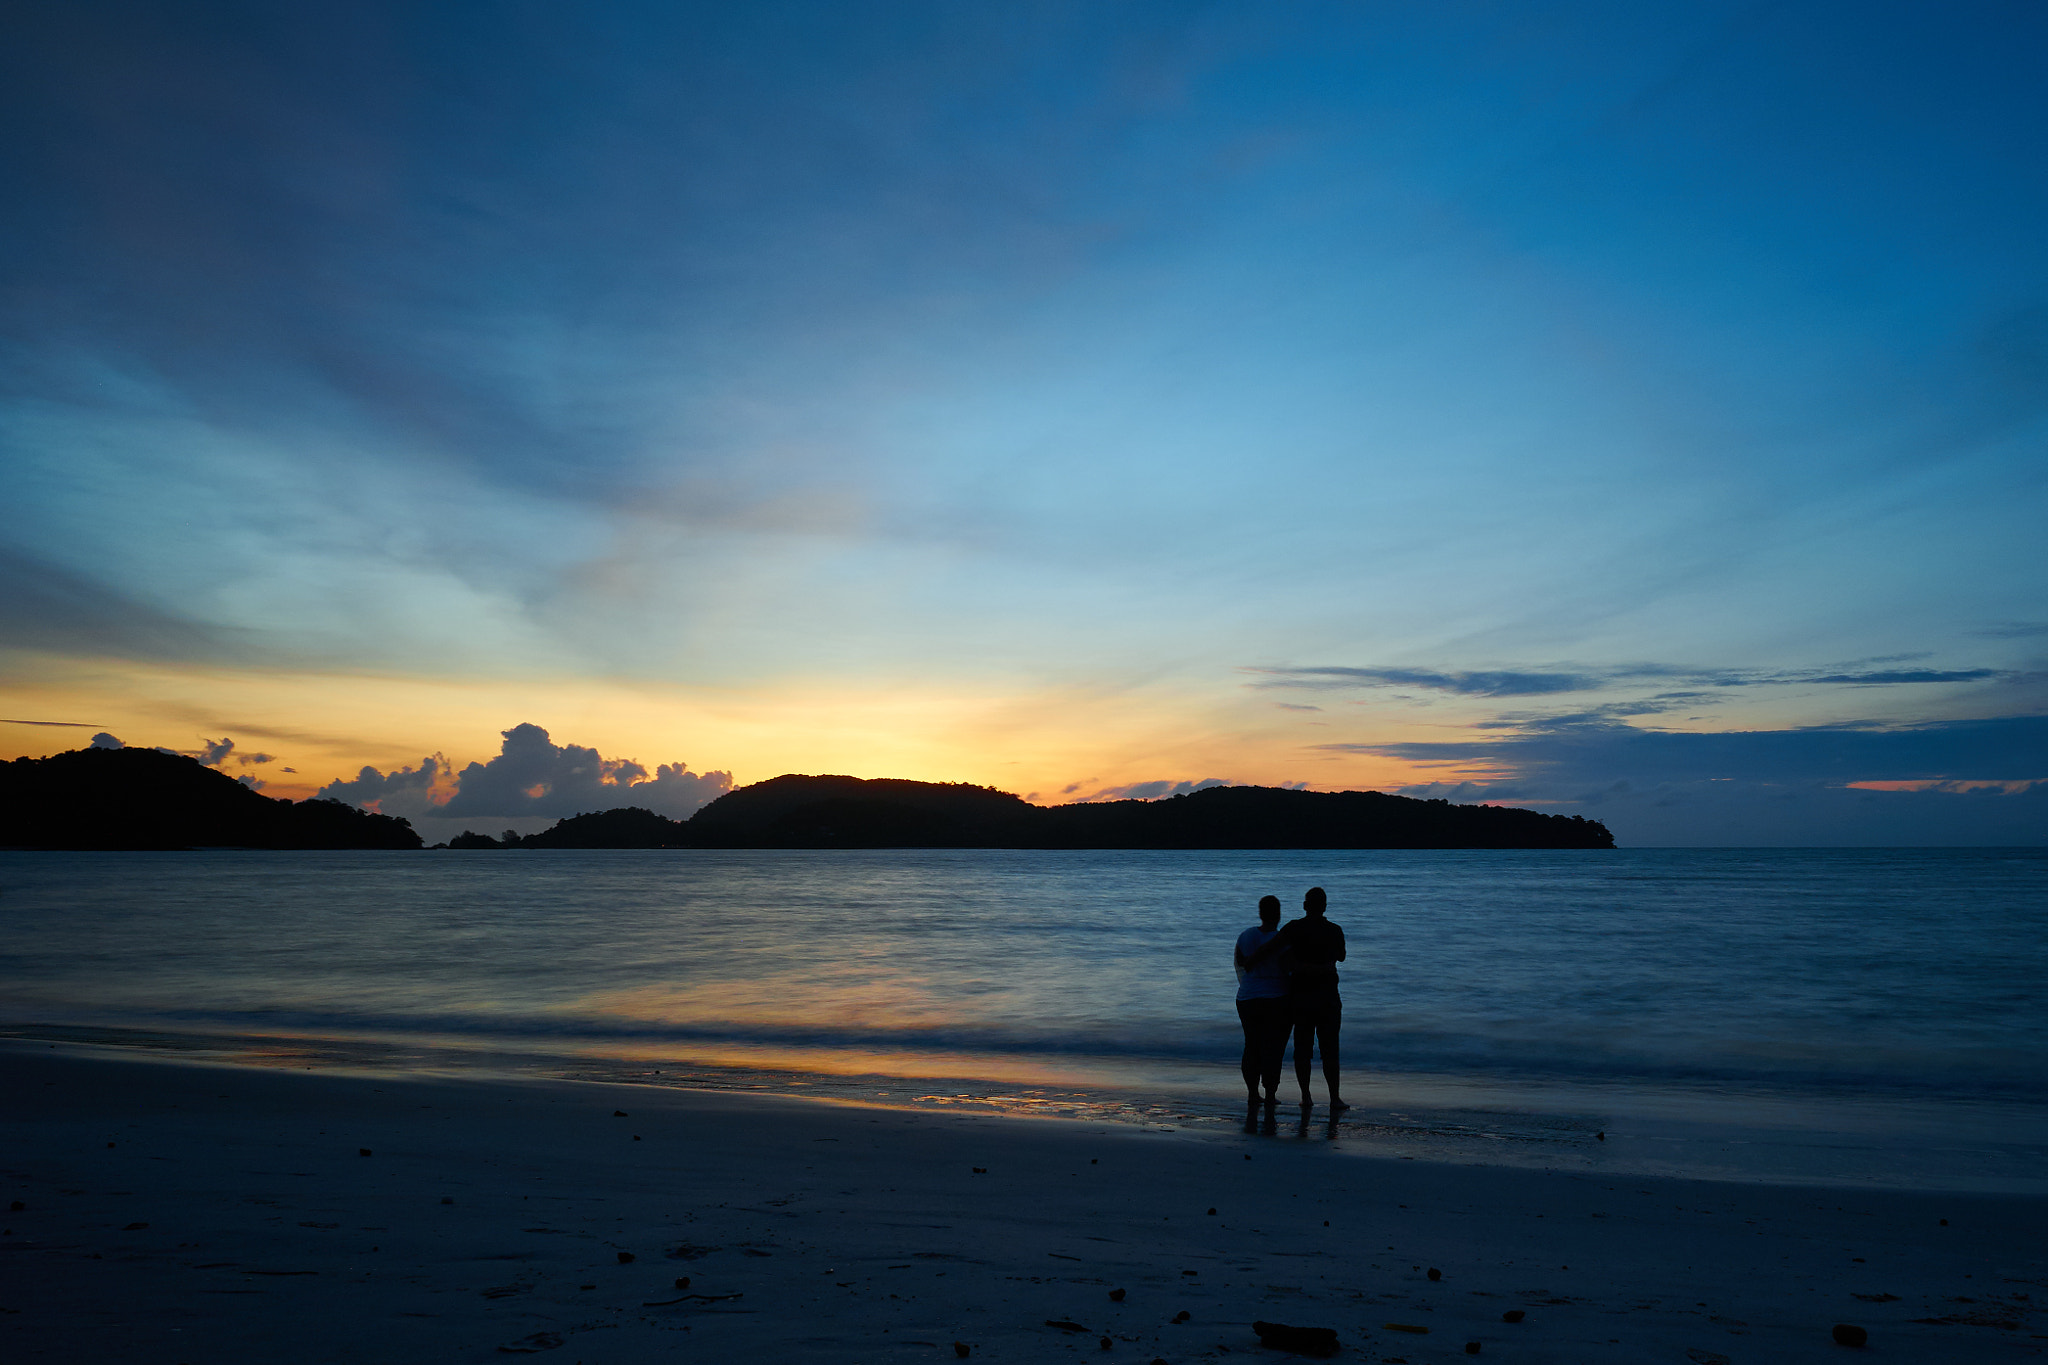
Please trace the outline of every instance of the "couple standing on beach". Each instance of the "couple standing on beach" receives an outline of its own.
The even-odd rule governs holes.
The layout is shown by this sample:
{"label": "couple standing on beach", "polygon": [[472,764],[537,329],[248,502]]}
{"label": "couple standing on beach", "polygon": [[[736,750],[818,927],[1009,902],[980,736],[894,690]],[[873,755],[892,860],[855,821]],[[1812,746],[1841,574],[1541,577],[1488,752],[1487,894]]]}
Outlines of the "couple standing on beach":
{"label": "couple standing on beach", "polygon": [[1310,1086],[1313,1054],[1320,1049],[1332,1114],[1349,1107],[1340,1097],[1338,1040],[1342,1013],[1336,964],[1347,957],[1342,928],[1326,919],[1327,898],[1323,888],[1313,887],[1303,896],[1303,916],[1281,927],[1279,898],[1269,895],[1259,901],[1260,923],[1239,934],[1233,958],[1239,977],[1237,1007],[1245,1038],[1241,1067],[1250,1102],[1257,1103],[1262,1084],[1265,1104],[1274,1105],[1288,1035],[1293,1034],[1295,1069],[1304,1107],[1312,1105]]}

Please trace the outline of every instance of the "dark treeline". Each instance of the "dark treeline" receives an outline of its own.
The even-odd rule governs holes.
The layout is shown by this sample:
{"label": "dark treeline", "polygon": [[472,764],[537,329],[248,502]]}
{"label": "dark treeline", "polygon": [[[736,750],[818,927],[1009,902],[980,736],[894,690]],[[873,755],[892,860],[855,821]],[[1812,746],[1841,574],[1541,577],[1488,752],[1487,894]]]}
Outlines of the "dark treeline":
{"label": "dark treeline", "polygon": [[[636,807],[570,816],[540,834],[492,836],[466,832],[446,845],[454,849],[839,848],[1247,849],[1259,848],[1612,848],[1613,837],[1600,822],[1513,808],[1450,804],[1371,792],[1320,793],[1260,787],[1218,787],[1159,801],[1122,800],[1042,808],[986,787],[890,779],[787,775],[732,791],[681,822]],[[320,799],[295,802],[268,797],[188,757],[146,748],[80,750],[0,764],[0,846],[78,850],[231,847],[278,849],[418,849],[423,843],[407,821]]]}
{"label": "dark treeline", "polygon": [[1261,787],[1217,787],[1160,801],[1127,800],[1041,808],[987,787],[890,779],[786,775],[728,793],[683,822],[633,807],[573,817],[525,838],[509,831],[500,839],[468,832],[449,843],[451,848],[885,848],[1203,849],[1250,848],[1613,848],[1613,836],[1601,822],[1513,808],[1461,804],[1369,792],[1320,793]]}
{"label": "dark treeline", "polygon": [[270,798],[189,757],[143,748],[77,750],[0,764],[0,845],[46,849],[137,850],[231,847],[275,849],[418,849],[423,842],[405,819],[370,813],[338,801],[314,799],[299,802]]}

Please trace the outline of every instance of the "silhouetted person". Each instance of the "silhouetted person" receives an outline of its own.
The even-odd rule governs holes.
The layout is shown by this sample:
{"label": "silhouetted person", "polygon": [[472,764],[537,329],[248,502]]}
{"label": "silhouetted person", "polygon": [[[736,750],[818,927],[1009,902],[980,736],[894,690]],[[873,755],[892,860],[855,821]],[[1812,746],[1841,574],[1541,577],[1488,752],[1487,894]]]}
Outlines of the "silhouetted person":
{"label": "silhouetted person", "polygon": [[1237,938],[1233,957],[1239,980],[1236,1005],[1245,1037],[1240,1069],[1248,1092],[1248,1104],[1258,1102],[1261,1083],[1266,1105],[1275,1104],[1287,1038],[1293,1023],[1287,975],[1281,958],[1276,954],[1253,963],[1250,959],[1278,935],[1281,905],[1277,897],[1268,894],[1258,904],[1260,924],[1245,929]]}
{"label": "silhouetted person", "polygon": [[1295,1069],[1304,1107],[1312,1104],[1310,1085],[1313,1054],[1319,1049],[1333,1113],[1349,1107],[1340,1095],[1339,1037],[1342,1009],[1335,963],[1346,960],[1345,940],[1341,928],[1326,918],[1327,898],[1323,888],[1313,887],[1304,895],[1303,917],[1288,923],[1252,957],[1252,965],[1284,951],[1290,984],[1289,1000],[1293,1017]]}

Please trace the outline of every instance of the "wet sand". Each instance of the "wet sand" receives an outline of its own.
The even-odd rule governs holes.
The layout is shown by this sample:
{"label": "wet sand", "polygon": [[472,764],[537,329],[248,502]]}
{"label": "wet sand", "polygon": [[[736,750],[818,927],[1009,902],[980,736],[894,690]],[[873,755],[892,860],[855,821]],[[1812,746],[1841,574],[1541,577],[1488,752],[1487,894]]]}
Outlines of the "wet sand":
{"label": "wet sand", "polygon": [[[193,1362],[492,1361],[530,1352],[564,1364],[671,1359],[867,1362],[978,1359],[1218,1360],[1261,1351],[1253,1320],[1336,1328],[1345,1359],[1419,1364],[1470,1357],[1528,1362],[1996,1361],[2048,1354],[2048,1199],[1752,1185],[1379,1159],[1271,1137],[1153,1132],[1126,1125],[882,1109],[819,1101],[583,1083],[321,1073],[150,1060],[104,1050],[20,1044],[0,1048],[0,1199],[24,1205],[0,1216],[0,1355],[12,1360]],[[1838,1322],[1869,1332],[1862,1349],[1831,1340]]]}

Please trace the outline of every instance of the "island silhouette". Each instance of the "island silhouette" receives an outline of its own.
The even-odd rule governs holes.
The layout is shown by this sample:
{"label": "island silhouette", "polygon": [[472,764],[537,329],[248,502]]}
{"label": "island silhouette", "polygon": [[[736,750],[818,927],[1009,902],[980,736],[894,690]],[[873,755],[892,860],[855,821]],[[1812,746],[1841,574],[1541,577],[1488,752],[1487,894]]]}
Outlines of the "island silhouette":
{"label": "island silhouette", "polygon": [[[535,835],[463,833],[439,848],[466,849],[790,848],[1283,849],[1614,848],[1613,834],[1599,821],[1503,806],[1469,805],[1368,791],[1323,792],[1251,786],[1214,787],[1162,800],[1121,800],[1038,807],[1010,793],[971,784],[787,774],[731,791],[681,821],[636,806],[574,815]],[[329,800],[293,801],[268,797],[189,757],[147,749],[85,749],[0,764],[0,847],[88,850],[238,847],[269,849],[419,849],[423,843],[408,821]]]}

